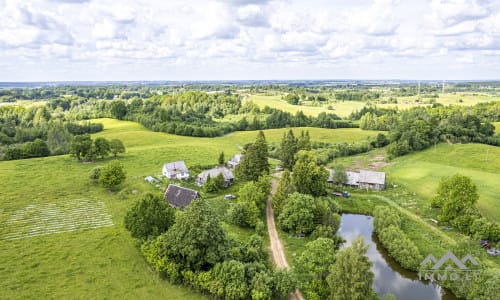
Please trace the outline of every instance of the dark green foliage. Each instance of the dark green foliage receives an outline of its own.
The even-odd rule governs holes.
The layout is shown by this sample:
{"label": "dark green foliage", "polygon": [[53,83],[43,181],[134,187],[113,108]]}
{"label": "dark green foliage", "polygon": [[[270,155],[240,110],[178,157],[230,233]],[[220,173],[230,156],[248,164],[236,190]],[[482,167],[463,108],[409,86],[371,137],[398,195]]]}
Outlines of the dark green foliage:
{"label": "dark green foliage", "polygon": [[166,257],[178,264],[184,269],[197,270],[208,270],[216,264],[226,259],[229,249],[228,240],[225,233],[220,224],[217,216],[203,198],[196,201],[192,202],[182,214],[178,215],[175,223],[164,235],[161,247]]}
{"label": "dark green foliage", "polygon": [[259,219],[260,215],[259,210],[255,203],[256,202],[239,201],[232,206],[228,211],[228,218],[230,223],[243,227],[255,227]]}
{"label": "dark green foliage", "polygon": [[97,158],[98,157],[100,156],[103,159],[108,156],[108,155],[111,150],[109,141],[102,137],[99,137],[94,140],[94,152]]}
{"label": "dark green foliage", "polygon": [[300,287],[307,299],[327,299],[330,293],[326,279],[329,274],[331,265],[335,262],[335,254],[336,246],[332,240],[327,238],[319,238],[306,244],[306,248],[297,260],[294,271],[300,284]]}
{"label": "dark green foliage", "polygon": [[235,300],[248,298],[249,288],[246,281],[245,274],[245,268],[244,264],[238,261],[233,260],[229,260],[218,264],[214,267],[212,272],[213,278],[222,288],[218,291],[217,296],[222,297],[225,299],[233,299]]}
{"label": "dark green foliage", "polygon": [[290,130],[286,133],[284,133],[280,146],[280,159],[282,162],[282,166],[288,170],[292,170],[295,163],[295,155],[298,151],[297,140],[294,135],[292,130]]}
{"label": "dark green foliage", "polygon": [[294,234],[309,234],[315,229],[315,220],[316,202],[312,196],[298,193],[293,193],[288,198],[278,218],[278,223],[283,230]]}
{"label": "dark green foliage", "polygon": [[70,153],[74,156],[79,160],[83,159],[84,158],[89,157],[92,151],[92,144],[93,146],[92,140],[89,134],[82,134],[84,135],[79,135],[74,137],[71,143],[70,148]]}
{"label": "dark green foliage", "polygon": [[289,170],[284,170],[280,179],[275,193],[272,199],[272,206],[275,211],[276,215],[278,215],[281,213],[282,209],[285,204],[288,197],[288,195],[292,193],[291,177],[290,172]]}
{"label": "dark green foliage", "polygon": [[257,181],[261,175],[265,175],[269,174],[268,149],[267,143],[264,135],[263,131],[259,131],[255,143],[251,144],[246,150],[239,164],[236,168],[236,176],[245,181]]}
{"label": "dark green foliage", "polygon": [[290,104],[294,105],[298,105],[300,100],[300,97],[298,95],[294,94],[289,94],[285,96],[284,100]]}
{"label": "dark green foliage", "polygon": [[90,172],[89,178],[94,181],[97,183],[101,175],[102,169],[102,167],[98,166],[96,167],[94,167]]}
{"label": "dark green foliage", "polygon": [[205,184],[203,185],[203,189],[205,192],[212,193],[217,192],[219,189],[219,187],[215,179],[211,178],[210,174],[209,176],[208,174]]}
{"label": "dark green foliage", "polygon": [[363,245],[363,239],[361,238],[352,243],[352,246],[343,249],[336,253],[336,261],[330,268],[330,274],[327,278],[327,282],[330,290],[330,295],[329,299],[338,299],[361,300],[369,299],[371,295],[372,291],[371,287],[373,282],[374,274],[370,269],[372,264],[366,255],[368,247]]}
{"label": "dark green foliage", "polygon": [[219,156],[218,161],[219,165],[221,165],[221,166],[225,164],[224,152],[221,152]]}
{"label": "dark green foliage", "polygon": [[127,112],[127,108],[124,101],[120,100],[116,100],[111,103],[110,112],[114,118],[121,120],[122,119],[123,119]]}
{"label": "dark green foliage", "polygon": [[310,151],[311,149],[311,143],[309,133],[309,131],[305,131],[305,133],[302,129],[301,134],[301,135],[297,140],[297,149],[299,150],[303,150]]}
{"label": "dark green foliage", "polygon": [[384,229],[390,226],[393,226],[400,229],[401,224],[401,220],[397,212],[392,208],[385,206],[377,206],[373,213],[374,219],[373,223],[375,232],[379,232]]}
{"label": "dark green foliage", "polygon": [[144,240],[149,238],[153,238],[167,231],[174,222],[174,209],[169,206],[163,197],[148,193],[140,200],[133,205],[126,213],[124,221],[125,226],[131,233],[133,237]]}
{"label": "dark green foliage", "polygon": [[126,173],[121,163],[117,161],[113,161],[108,164],[102,168],[100,177],[99,178],[99,182],[105,187],[109,188],[113,188],[121,184],[126,178]]}
{"label": "dark green foliage", "polygon": [[445,177],[441,179],[438,187],[437,194],[433,200],[432,205],[435,207],[441,208],[440,220],[446,222],[450,222],[455,226],[466,229],[464,231],[466,232],[472,220],[468,216],[477,214],[475,206],[479,197],[476,186],[469,177],[458,174],[456,174],[450,177]]}
{"label": "dark green foliage", "polygon": [[390,227],[383,228],[379,231],[378,235],[379,239],[383,245],[388,251],[391,257],[392,257],[404,268],[410,270],[417,271],[420,263],[423,258],[415,244],[406,236],[402,230],[392,225],[388,226]]}
{"label": "dark green foliage", "polygon": [[117,157],[117,154],[120,153],[124,153],[125,151],[125,147],[120,139],[112,139],[110,142],[110,150],[114,157]]}
{"label": "dark green foliage", "polygon": [[316,157],[311,151],[300,151],[297,155],[298,159],[293,169],[292,182],[297,192],[305,194],[309,194],[315,196],[319,196],[325,194],[328,175],[328,171],[323,167],[318,165]]}

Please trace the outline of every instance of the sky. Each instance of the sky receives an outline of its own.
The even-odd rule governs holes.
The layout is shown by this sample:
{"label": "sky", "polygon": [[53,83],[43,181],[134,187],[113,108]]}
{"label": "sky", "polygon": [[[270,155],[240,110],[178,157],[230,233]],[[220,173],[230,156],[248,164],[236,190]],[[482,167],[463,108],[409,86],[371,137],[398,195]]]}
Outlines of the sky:
{"label": "sky", "polygon": [[306,0],[300,1],[288,0],[157,0],[0,0],[0,81],[112,81],[135,80],[231,80],[302,79],[382,79],[477,80],[500,79],[500,0]]}

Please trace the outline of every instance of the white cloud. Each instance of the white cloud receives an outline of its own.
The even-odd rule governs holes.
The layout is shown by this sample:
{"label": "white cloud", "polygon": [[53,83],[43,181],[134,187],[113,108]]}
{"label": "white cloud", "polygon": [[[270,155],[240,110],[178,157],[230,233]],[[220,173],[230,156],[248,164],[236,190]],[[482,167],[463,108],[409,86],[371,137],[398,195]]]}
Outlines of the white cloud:
{"label": "white cloud", "polygon": [[[42,61],[51,66],[46,73],[63,74],[79,79],[97,79],[78,77],[83,64],[88,71],[85,76],[100,76],[104,79],[121,79],[112,77],[133,70],[137,80],[146,77],[180,79],[175,76],[193,77],[212,76],[209,68],[216,68],[220,77],[256,78],[265,76],[324,77],[351,77],[383,74],[391,77],[399,75],[415,76],[441,65],[455,64],[452,76],[459,70],[486,68],[484,72],[462,72],[466,74],[495,74],[500,67],[500,59],[491,59],[500,49],[500,2],[483,0],[427,0],[423,1],[367,0],[346,1],[336,0],[272,0],[212,0],[168,1],[124,0],[119,2],[108,0],[93,1],[77,0],[0,0],[0,64],[10,66],[3,69],[26,68],[21,74],[45,74],[34,70]],[[0,80],[11,80],[12,72],[0,73]],[[393,70],[385,74],[379,70]],[[99,65],[111,66],[104,70]]]}

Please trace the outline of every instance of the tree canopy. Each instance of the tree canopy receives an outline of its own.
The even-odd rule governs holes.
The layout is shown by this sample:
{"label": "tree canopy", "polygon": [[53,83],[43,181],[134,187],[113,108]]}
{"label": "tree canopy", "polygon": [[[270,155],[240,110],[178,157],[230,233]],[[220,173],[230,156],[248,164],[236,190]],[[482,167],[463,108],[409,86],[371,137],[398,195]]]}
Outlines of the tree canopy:
{"label": "tree canopy", "polygon": [[325,193],[328,176],[328,171],[323,167],[318,165],[316,157],[312,152],[301,150],[297,155],[297,161],[293,169],[292,182],[298,193],[309,194],[315,196],[319,196]]}

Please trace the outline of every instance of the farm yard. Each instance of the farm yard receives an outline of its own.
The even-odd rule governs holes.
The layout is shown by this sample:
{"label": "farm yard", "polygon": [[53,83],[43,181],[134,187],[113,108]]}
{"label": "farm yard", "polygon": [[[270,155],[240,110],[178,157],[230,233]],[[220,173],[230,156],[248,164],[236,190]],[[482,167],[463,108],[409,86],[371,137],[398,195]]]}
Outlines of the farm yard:
{"label": "farm yard", "polygon": [[[205,297],[183,287],[170,284],[151,272],[139,253],[134,241],[122,225],[125,212],[142,193],[158,191],[155,187],[144,180],[147,175],[160,176],[163,162],[184,159],[188,167],[197,164],[216,164],[218,155],[222,151],[229,157],[241,151],[239,147],[254,139],[256,132],[236,132],[220,138],[192,138],[152,132],[133,122],[101,119],[105,129],[93,137],[120,138],[124,143],[128,151],[118,158],[127,171],[126,188],[117,194],[93,184],[89,178],[90,170],[106,162],[81,163],[66,155],[24,160],[0,162],[1,201],[0,206],[0,280],[4,288],[1,298],[63,298],[69,294],[77,298],[128,298],[201,299]],[[312,141],[363,140],[376,133],[354,129],[326,129],[308,128]],[[230,224],[222,224],[231,237],[244,241],[251,232]],[[269,141],[278,143],[286,129],[264,131]],[[227,207],[227,201],[215,197],[209,201],[216,211],[223,212]],[[231,187],[227,192],[237,192],[239,184]]]}

